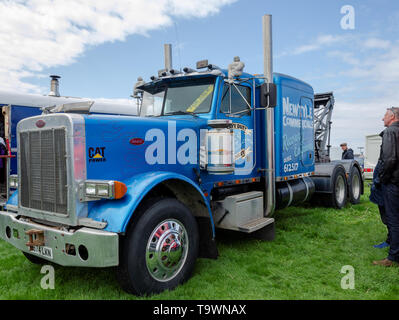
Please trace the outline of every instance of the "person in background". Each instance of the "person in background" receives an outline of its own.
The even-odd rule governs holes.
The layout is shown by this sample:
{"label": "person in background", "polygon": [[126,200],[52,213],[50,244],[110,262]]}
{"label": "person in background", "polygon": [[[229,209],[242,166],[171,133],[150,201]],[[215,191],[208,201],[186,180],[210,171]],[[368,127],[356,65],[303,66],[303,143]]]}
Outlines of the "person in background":
{"label": "person in background", "polygon": [[392,107],[386,111],[383,121],[386,128],[383,132],[379,161],[381,161],[378,176],[380,180],[385,212],[386,221],[390,236],[390,247],[388,257],[381,260],[373,261],[373,265],[380,265],[386,267],[390,267],[396,265],[399,261],[399,108],[394,108]]}
{"label": "person in background", "polygon": [[347,143],[343,143],[339,146],[341,147],[343,151],[342,156],[342,160],[350,160],[354,159],[354,154],[352,149],[348,148]]}
{"label": "person in background", "polygon": [[[7,150],[5,141],[3,137],[4,136],[4,132],[1,126],[0,129],[0,156],[8,155],[7,154]],[[0,183],[2,183],[2,185],[5,181],[5,167],[6,161],[4,158],[0,158]]]}
{"label": "person in background", "polygon": [[[383,224],[387,226],[386,215],[384,205],[383,195],[382,193],[381,184],[378,174],[379,176],[380,165],[381,167],[381,161],[378,161],[373,174],[373,179],[370,191],[370,198],[369,196],[370,201],[378,205],[379,210],[381,219],[383,223]],[[382,242],[381,244],[375,245],[373,246],[376,248],[382,249],[388,247],[389,247],[390,239],[390,235],[389,230],[388,228],[388,233],[386,241]],[[382,136],[382,133],[379,135]]]}

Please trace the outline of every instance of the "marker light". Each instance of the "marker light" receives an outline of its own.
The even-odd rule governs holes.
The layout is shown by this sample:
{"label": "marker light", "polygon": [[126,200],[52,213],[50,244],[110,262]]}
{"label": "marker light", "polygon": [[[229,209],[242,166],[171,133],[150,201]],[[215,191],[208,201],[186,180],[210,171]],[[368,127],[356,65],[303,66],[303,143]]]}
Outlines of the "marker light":
{"label": "marker light", "polygon": [[127,186],[123,183],[118,181],[114,181],[114,197],[115,199],[119,199],[123,197],[126,194],[127,190]]}
{"label": "marker light", "polygon": [[18,175],[10,175],[9,178],[9,184],[10,188],[17,189],[18,187]]}
{"label": "marker light", "polygon": [[208,68],[209,65],[208,60],[200,60],[202,61],[198,61],[196,64],[196,68],[199,69]]}
{"label": "marker light", "polygon": [[127,188],[125,184],[121,182],[117,181],[109,180],[86,180],[81,186],[82,190],[85,200],[113,199],[119,199],[123,197],[127,192]]}

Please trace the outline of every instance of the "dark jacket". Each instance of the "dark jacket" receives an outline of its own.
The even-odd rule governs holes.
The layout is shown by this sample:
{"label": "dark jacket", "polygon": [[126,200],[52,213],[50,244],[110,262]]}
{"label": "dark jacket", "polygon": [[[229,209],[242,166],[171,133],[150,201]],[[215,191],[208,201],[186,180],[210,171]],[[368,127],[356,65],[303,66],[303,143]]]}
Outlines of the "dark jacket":
{"label": "dark jacket", "polygon": [[382,143],[380,151],[380,156],[379,161],[381,161],[381,168],[379,173],[379,177],[382,184],[393,184],[399,186],[399,122],[395,122],[381,133],[382,139]]}
{"label": "dark jacket", "polygon": [[378,162],[374,170],[372,184],[370,190],[370,195],[369,197],[370,201],[380,206],[384,206],[384,202],[379,174],[381,167],[381,161],[378,161]]}
{"label": "dark jacket", "polygon": [[342,154],[342,160],[349,160],[354,159],[354,157],[353,150],[351,149],[346,149]]}

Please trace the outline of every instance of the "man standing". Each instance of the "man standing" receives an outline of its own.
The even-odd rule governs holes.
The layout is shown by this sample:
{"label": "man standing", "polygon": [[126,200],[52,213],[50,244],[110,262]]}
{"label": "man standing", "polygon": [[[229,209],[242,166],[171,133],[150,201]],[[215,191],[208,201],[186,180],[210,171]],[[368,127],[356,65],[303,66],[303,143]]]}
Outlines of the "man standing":
{"label": "man standing", "polygon": [[354,159],[354,157],[353,150],[349,148],[349,150],[347,144],[348,143],[343,143],[340,145],[343,151],[342,156],[342,160],[350,160]]}
{"label": "man standing", "polygon": [[[380,214],[381,220],[386,227],[387,225],[386,216],[385,212],[384,201],[383,197],[381,184],[379,176],[379,173],[381,165],[381,161],[378,161],[373,173],[373,181],[370,190],[370,195],[369,197],[370,201],[378,205],[379,210]],[[390,241],[390,234],[388,229],[388,231],[387,240],[378,245],[374,245],[375,248],[383,249],[384,248],[389,247]],[[383,133],[379,134],[382,138]]]}
{"label": "man standing", "polygon": [[373,265],[381,265],[387,267],[393,266],[394,262],[399,262],[399,108],[390,108],[387,111],[383,119],[385,127],[387,127],[383,133],[382,138],[382,142],[379,161],[381,161],[381,165],[379,173],[384,203],[386,221],[390,236],[390,248],[388,257],[382,260],[373,261]]}

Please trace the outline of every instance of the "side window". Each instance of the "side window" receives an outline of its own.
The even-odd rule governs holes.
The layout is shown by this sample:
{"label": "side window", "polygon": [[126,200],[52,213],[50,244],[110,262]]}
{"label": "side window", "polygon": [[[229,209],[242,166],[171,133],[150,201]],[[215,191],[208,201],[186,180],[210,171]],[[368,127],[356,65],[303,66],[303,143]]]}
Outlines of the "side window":
{"label": "side window", "polygon": [[[224,84],[220,111],[223,113],[230,114],[234,114],[239,113],[236,115],[240,116],[250,114],[251,96],[251,90],[249,87],[240,85],[230,85],[226,83]],[[230,104],[230,95],[231,97],[231,107]],[[247,110],[247,113],[243,112]]]}

